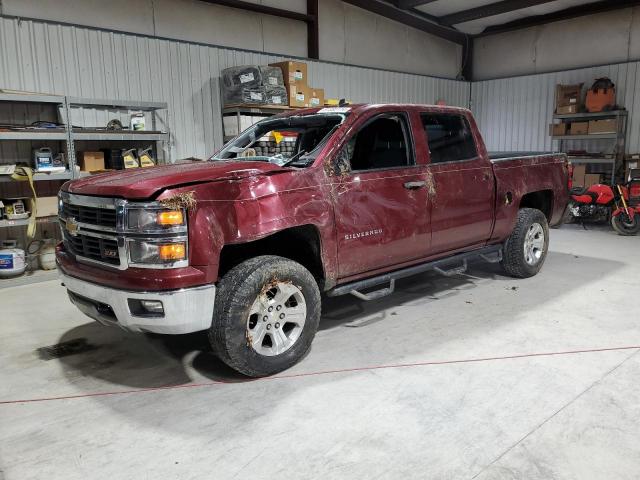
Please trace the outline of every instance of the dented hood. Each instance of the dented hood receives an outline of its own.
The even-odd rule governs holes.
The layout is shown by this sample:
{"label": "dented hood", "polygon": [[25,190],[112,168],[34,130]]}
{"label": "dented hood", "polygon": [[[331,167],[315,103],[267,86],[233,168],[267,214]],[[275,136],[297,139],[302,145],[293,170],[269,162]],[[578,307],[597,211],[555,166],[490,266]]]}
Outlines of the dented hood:
{"label": "dented hood", "polygon": [[128,199],[149,199],[161,191],[168,188],[200,183],[225,180],[231,180],[286,171],[290,170],[267,162],[233,161],[218,161],[194,162],[144,168],[94,175],[70,182],[62,188],[68,192],[77,194],[116,197],[120,197]]}

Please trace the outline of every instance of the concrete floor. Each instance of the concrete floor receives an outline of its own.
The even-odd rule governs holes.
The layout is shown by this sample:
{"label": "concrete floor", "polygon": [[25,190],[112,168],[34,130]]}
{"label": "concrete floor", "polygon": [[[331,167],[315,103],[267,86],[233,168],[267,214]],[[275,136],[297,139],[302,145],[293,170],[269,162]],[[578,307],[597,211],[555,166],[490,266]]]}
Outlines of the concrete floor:
{"label": "concrete floor", "polygon": [[[551,232],[551,250],[541,274],[529,280],[516,280],[502,276],[498,267],[478,264],[467,275],[449,279],[427,274],[400,282],[396,295],[366,304],[349,297],[328,300],[312,351],[300,364],[274,379],[246,382],[207,354],[203,335],[179,337],[145,337],[99,326],[74,310],[56,281],[0,290],[1,319],[0,336],[0,478],[7,479],[263,479],[280,478],[363,479],[637,479],[640,474],[640,332],[638,309],[640,238],[623,238],[607,230],[568,226]],[[36,351],[41,347],[84,337],[93,350],[46,361]],[[160,385],[180,388],[143,391]]]}

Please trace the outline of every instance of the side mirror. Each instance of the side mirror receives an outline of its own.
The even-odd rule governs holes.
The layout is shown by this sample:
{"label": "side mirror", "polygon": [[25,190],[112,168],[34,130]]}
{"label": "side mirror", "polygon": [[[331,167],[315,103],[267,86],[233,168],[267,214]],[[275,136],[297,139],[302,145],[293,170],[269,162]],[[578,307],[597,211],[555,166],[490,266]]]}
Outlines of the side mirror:
{"label": "side mirror", "polygon": [[332,169],[333,175],[338,176],[344,175],[350,171],[350,159],[347,147],[345,144],[338,153],[333,160],[333,167]]}

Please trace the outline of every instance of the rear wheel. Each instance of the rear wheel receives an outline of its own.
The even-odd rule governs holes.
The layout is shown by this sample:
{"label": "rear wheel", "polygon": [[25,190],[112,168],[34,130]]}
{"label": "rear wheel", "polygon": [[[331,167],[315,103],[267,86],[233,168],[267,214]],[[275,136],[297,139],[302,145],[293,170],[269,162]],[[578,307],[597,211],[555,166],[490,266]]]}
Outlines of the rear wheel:
{"label": "rear wheel", "polygon": [[316,281],[308,270],[296,262],[278,256],[261,256],[243,262],[225,274],[219,283],[212,326],[209,335],[214,352],[230,367],[248,376],[257,377],[274,374],[293,366],[306,354],[315,335],[320,318],[320,292]]}
{"label": "rear wheel", "polygon": [[502,266],[509,275],[521,278],[530,277],[537,274],[545,261],[548,249],[549,229],[546,217],[540,210],[528,208],[519,209],[516,225],[511,235],[504,244]]}
{"label": "rear wheel", "polygon": [[624,210],[617,215],[611,217],[611,224],[613,228],[617,233],[621,235],[628,236],[637,235],[640,231],[640,226],[639,215],[637,212],[634,216],[632,220]]}

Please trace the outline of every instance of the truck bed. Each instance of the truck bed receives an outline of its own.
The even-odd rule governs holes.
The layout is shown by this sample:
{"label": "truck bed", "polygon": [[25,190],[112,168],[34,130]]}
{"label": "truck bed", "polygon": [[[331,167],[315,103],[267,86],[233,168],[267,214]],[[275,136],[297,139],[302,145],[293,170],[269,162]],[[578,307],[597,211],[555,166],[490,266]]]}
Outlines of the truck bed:
{"label": "truck bed", "polygon": [[554,155],[554,152],[534,151],[502,151],[498,152],[488,152],[490,160],[495,161],[505,160],[509,159],[529,157],[538,156],[547,156]]}

